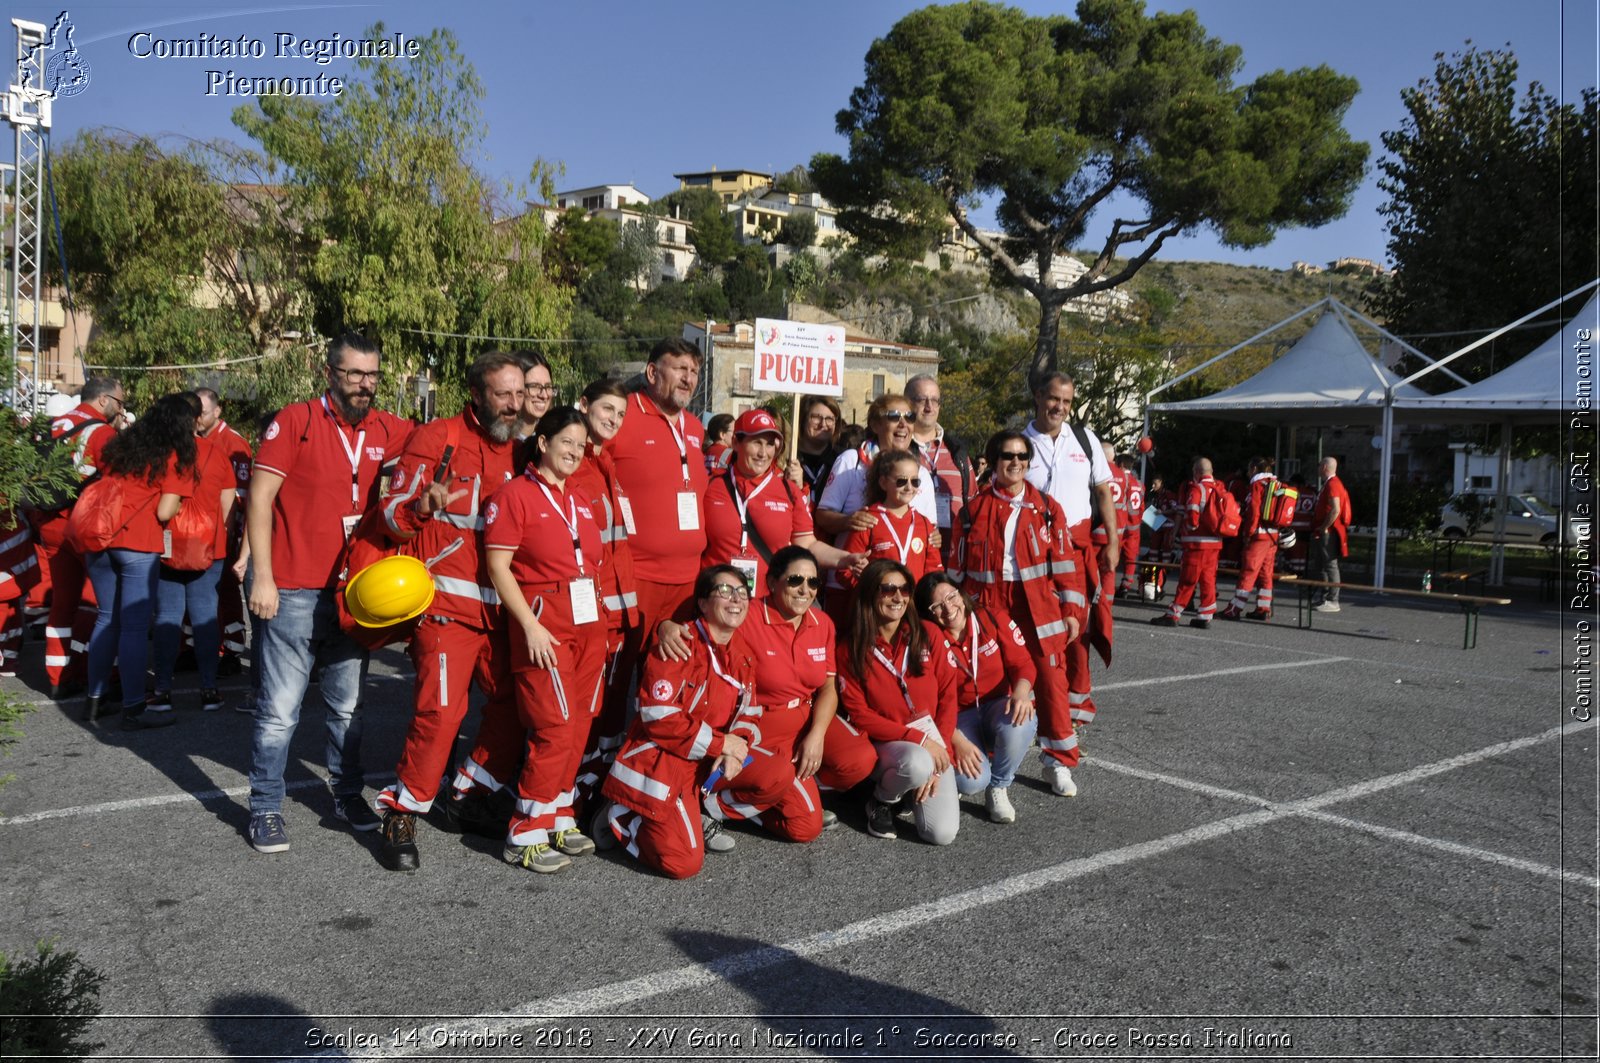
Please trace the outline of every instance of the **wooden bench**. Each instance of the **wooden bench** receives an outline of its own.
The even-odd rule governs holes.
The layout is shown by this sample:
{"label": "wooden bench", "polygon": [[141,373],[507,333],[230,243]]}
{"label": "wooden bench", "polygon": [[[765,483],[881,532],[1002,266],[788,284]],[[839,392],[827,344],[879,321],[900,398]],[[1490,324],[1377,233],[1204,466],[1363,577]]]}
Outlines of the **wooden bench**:
{"label": "wooden bench", "polygon": [[1474,596],[1443,592],[1429,592],[1388,588],[1378,588],[1373,586],[1295,578],[1292,582],[1300,588],[1297,610],[1297,628],[1309,630],[1312,626],[1311,619],[1315,611],[1310,602],[1313,589],[1330,589],[1334,588],[1408,598],[1450,602],[1458,604],[1463,610],[1465,621],[1463,650],[1474,649],[1476,645],[1479,611],[1486,605],[1510,605],[1512,600],[1505,598]]}

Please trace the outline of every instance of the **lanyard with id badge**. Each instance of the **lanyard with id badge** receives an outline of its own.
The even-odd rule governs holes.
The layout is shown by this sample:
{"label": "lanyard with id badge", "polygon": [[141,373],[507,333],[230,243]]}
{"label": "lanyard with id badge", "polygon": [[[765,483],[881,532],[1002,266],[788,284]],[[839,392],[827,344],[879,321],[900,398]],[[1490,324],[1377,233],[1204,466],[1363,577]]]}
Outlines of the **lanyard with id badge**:
{"label": "lanyard with id badge", "polygon": [[327,397],[323,395],[322,404],[326,415],[334,421],[334,431],[345,451],[350,462],[351,471],[350,488],[350,497],[352,512],[341,516],[343,540],[348,542],[363,517],[359,486],[360,461],[364,450],[365,429],[358,431],[354,445],[346,437],[344,432],[340,429],[329,405]]}
{"label": "lanyard with id badge", "polygon": [[686,442],[680,427],[684,414],[680,411],[676,422],[662,415],[672,433],[679,452],[682,471],[683,490],[677,493],[676,502],[679,531],[697,531],[700,527],[700,497],[692,490]]}
{"label": "lanyard with id badge", "polygon": [[553,510],[566,526],[569,532],[578,572],[577,576],[569,582],[569,600],[574,625],[582,625],[596,622],[600,619],[596,583],[593,577],[587,574],[578,531],[576,503],[568,498],[568,509],[564,512],[541,477],[530,471],[530,476],[541,490]]}
{"label": "lanyard with id badge", "polygon": [[[730,559],[730,565],[740,572],[744,578],[752,598],[755,598],[759,572],[759,559],[751,554],[751,534],[754,530],[749,514],[749,506],[762,492],[773,479],[774,471],[769,471],[764,479],[756,485],[747,498],[740,494],[734,472],[730,468],[726,474],[726,482],[729,493],[739,515],[741,526],[741,537],[739,554]],[[760,542],[757,549],[770,552],[764,542]]]}

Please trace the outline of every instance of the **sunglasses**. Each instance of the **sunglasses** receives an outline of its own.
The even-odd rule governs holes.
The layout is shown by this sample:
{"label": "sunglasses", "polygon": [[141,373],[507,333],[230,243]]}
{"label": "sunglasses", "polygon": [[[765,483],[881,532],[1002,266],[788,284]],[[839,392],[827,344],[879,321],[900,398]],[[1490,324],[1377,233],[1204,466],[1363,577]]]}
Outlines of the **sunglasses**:
{"label": "sunglasses", "polygon": [[878,594],[880,598],[891,598],[896,597],[905,598],[910,596],[910,590],[908,584],[884,584],[879,587]]}
{"label": "sunglasses", "polygon": [[920,488],[922,481],[920,477],[896,477],[894,481],[898,488],[912,487],[916,488]]}
{"label": "sunglasses", "polygon": [[809,577],[796,574],[791,574],[784,578],[785,585],[794,589],[804,585],[813,590],[819,589],[821,585],[821,578],[813,576]]}
{"label": "sunglasses", "polygon": [[881,416],[885,421],[892,422],[910,421],[914,420],[914,415],[911,411],[899,410],[884,411]]}
{"label": "sunglasses", "polygon": [[999,461],[1014,461],[1027,463],[1032,460],[1027,452],[1001,452],[998,456]]}

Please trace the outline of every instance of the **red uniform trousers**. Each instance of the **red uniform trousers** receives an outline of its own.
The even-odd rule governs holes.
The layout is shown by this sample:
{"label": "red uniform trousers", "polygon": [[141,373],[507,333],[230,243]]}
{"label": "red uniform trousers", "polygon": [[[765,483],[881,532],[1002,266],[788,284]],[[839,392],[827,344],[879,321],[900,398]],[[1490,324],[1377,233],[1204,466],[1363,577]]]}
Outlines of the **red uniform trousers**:
{"label": "red uniform trousers", "polygon": [[832,791],[848,791],[865,780],[877,769],[877,752],[870,739],[850,723],[836,715],[825,732],[822,762],[815,776],[819,788]]}
{"label": "red uniform trousers", "polygon": [[733,780],[721,779],[707,804],[712,815],[724,820],[750,820],[782,839],[798,842],[810,842],[822,831],[822,812],[816,779],[797,780],[793,758],[796,739],[811,719],[808,702],[786,708],[767,708],[760,717],[761,744],[751,747],[751,760]]}
{"label": "red uniform trousers", "polygon": [[[1093,616],[1085,615],[1085,629],[1068,646],[1065,652],[1065,674],[1068,706],[1072,722],[1091,723],[1098,711],[1092,699],[1092,679],[1090,669],[1091,644],[1087,631]],[[1079,548],[1069,539],[1068,545],[1074,552],[1074,561],[1085,574],[1086,594],[1091,597],[1087,614],[1092,614],[1096,608],[1093,588],[1087,584],[1097,574],[1104,578],[1103,570],[1099,565],[1100,552],[1094,548]],[[1035,654],[1035,664],[1042,682],[1047,671],[1059,670],[1059,666],[1050,670]],[[1044,746],[1045,728],[1041,714],[1040,740],[1042,748],[1052,748]],[[1111,589],[1103,584],[1103,593],[1110,595]],[[1077,758],[1076,745],[1074,740],[1072,756]],[[1018,627],[1027,630],[1027,625],[1019,623]],[[1067,765],[1075,766],[1075,759]]]}
{"label": "red uniform trousers", "polygon": [[47,679],[53,685],[85,681],[86,676],[87,643],[97,617],[97,605],[92,587],[87,581],[81,556],[65,539],[67,515],[51,514],[35,520],[35,529],[40,549],[44,555],[52,589],[49,615],[46,621],[45,662]]}
{"label": "red uniform trousers", "polygon": [[39,541],[36,533],[34,545],[40,577],[39,581],[26,594],[26,614],[31,623],[37,618],[42,618],[48,614],[51,583],[48,554]]}
{"label": "red uniform trousers", "polygon": [[607,631],[605,657],[601,680],[602,685],[600,710],[591,728],[580,763],[576,786],[575,808],[580,813],[596,798],[623,742],[629,718],[629,700],[637,697],[637,682],[631,689],[619,674],[618,664],[622,645],[629,632],[625,627]]}
{"label": "red uniform trousers", "polygon": [[[693,578],[682,584],[664,584],[641,579],[635,580],[640,622],[637,628],[623,629],[621,645],[612,664],[613,683],[621,685],[626,697],[626,721],[630,723],[637,710],[638,687],[642,670],[642,658],[653,643],[656,629],[663,620],[672,619],[693,596]],[[677,618],[686,621],[687,616]]]}
{"label": "red uniform trousers", "polygon": [[1216,573],[1221,554],[1221,541],[1206,542],[1189,542],[1184,544],[1178,585],[1168,615],[1176,621],[1198,589],[1199,619],[1206,622],[1213,618],[1216,607]]}
{"label": "red uniform trousers", "polygon": [[511,821],[507,842],[521,846],[551,843],[555,832],[575,829],[575,780],[592,723],[599,710],[601,674],[604,663],[605,644],[603,623],[595,622],[580,628],[573,624],[566,583],[524,587],[530,605],[556,642],[556,668],[547,670],[529,665],[520,628],[507,631],[514,686],[515,713],[485,711],[475,747],[456,778],[456,789],[461,790],[462,775],[492,790],[500,790],[522,760],[516,784],[516,812]]}
{"label": "red uniform trousers", "polygon": [[436,798],[451,761],[456,738],[469,708],[470,687],[474,681],[489,699],[483,714],[514,718],[515,711],[505,632],[485,632],[460,621],[427,615],[419,623],[408,647],[416,674],[414,710],[397,769],[397,782],[378,793],[376,804],[403,812],[427,813]]}
{"label": "red uniform trousers", "polygon": [[1240,612],[1248,605],[1250,593],[1259,586],[1257,597],[1257,608],[1267,611],[1272,610],[1273,594],[1273,573],[1276,554],[1276,541],[1272,536],[1256,535],[1251,537],[1243,551],[1240,574],[1230,608]]}
{"label": "red uniform trousers", "polygon": [[1120,538],[1120,551],[1121,577],[1118,589],[1127,594],[1138,595],[1140,591],[1137,569],[1141,537],[1141,523],[1135,522],[1124,530]]}
{"label": "red uniform trousers", "polygon": [[658,821],[649,819],[619,803],[613,804],[610,825],[623,849],[646,866],[670,878],[685,879],[698,874],[704,864],[704,845],[698,797],[699,790],[697,786],[686,793],[680,793],[675,800],[677,814]]}
{"label": "red uniform trousers", "polygon": [[0,601],[0,676],[15,676],[25,627],[26,596],[20,594],[13,599]]}
{"label": "red uniform trousers", "polygon": [[[1027,651],[1036,668],[1037,676],[1034,689],[1039,726],[1037,734],[1043,757],[1071,768],[1078,766],[1079,750],[1069,701],[1069,674],[1060,655],[1046,655],[1037,637],[1023,583],[1007,581],[1009,608],[1004,614],[996,610],[996,620],[1003,631],[1007,621],[1014,621],[1024,637]],[[1088,640],[1079,640],[1086,648]]]}

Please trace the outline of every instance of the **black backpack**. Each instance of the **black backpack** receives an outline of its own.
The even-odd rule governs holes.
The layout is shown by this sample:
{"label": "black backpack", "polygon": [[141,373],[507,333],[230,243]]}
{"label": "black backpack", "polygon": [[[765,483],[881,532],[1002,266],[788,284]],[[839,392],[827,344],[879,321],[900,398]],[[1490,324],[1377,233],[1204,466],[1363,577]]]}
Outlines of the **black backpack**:
{"label": "black backpack", "polygon": [[60,455],[69,452],[72,442],[80,433],[94,426],[103,426],[105,422],[97,420],[87,420],[74,425],[59,437],[52,436],[48,423],[31,437],[31,443],[38,457],[37,467],[38,475],[30,481],[24,493],[23,502],[41,511],[59,513],[68,510],[75,504],[85,486],[99,477],[99,471],[87,478],[78,477],[74,466],[71,475],[52,475],[51,466],[64,460]]}

